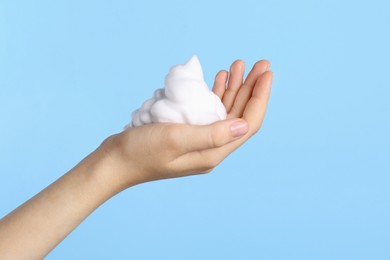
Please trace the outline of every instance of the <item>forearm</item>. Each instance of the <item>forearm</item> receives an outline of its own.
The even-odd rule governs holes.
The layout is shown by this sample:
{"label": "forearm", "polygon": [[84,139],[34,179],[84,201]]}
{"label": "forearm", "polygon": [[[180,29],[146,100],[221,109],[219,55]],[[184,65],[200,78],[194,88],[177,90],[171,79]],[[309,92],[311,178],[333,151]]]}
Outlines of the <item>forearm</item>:
{"label": "forearm", "polygon": [[0,259],[37,259],[42,258],[46,255],[88,216],[92,212],[103,203],[122,189],[123,189],[114,179],[115,170],[109,162],[111,160],[99,150],[96,150],[71,170],[55,182],[5,217],[0,221]]}

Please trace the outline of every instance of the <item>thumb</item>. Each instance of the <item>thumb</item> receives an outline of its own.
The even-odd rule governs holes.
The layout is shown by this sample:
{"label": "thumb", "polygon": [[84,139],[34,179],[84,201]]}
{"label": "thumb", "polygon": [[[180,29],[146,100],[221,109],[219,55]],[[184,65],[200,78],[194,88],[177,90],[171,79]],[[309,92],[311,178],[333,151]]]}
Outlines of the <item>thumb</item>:
{"label": "thumb", "polygon": [[182,136],[185,141],[185,152],[189,152],[210,149],[220,147],[237,139],[244,135],[248,132],[249,128],[248,123],[244,120],[239,118],[219,121],[209,125],[199,126],[186,126],[189,128],[181,130],[181,134],[186,136]]}

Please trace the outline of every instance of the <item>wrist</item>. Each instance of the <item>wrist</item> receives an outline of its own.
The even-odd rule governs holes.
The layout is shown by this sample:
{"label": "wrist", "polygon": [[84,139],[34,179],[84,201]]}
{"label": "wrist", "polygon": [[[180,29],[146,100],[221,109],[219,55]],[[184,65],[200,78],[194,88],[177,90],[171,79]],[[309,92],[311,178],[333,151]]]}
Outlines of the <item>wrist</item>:
{"label": "wrist", "polygon": [[132,186],[135,186],[143,181],[138,180],[137,176],[139,177],[142,175],[137,174],[136,165],[133,164],[129,158],[122,158],[122,154],[120,151],[120,146],[118,140],[119,135],[114,135],[109,137],[92,153],[86,158],[94,169],[93,172],[93,177],[95,181],[104,191],[112,196]]}

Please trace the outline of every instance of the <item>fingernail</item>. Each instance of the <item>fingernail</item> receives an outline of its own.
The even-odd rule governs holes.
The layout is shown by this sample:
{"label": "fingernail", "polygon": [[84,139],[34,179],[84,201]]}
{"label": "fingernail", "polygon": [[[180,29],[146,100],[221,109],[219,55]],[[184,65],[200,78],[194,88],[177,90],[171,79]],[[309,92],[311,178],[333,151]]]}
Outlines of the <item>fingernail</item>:
{"label": "fingernail", "polygon": [[234,121],[230,126],[231,132],[233,136],[234,137],[238,137],[243,135],[247,133],[249,129],[248,126],[248,125],[245,121],[241,120],[237,120],[239,121]]}

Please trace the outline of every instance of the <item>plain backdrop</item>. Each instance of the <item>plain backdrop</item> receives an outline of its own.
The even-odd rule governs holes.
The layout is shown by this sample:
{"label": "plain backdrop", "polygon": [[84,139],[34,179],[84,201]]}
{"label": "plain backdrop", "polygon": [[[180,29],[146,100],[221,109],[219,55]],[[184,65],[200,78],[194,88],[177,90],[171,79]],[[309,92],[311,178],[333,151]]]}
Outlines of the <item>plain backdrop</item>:
{"label": "plain backdrop", "polygon": [[5,215],[66,172],[100,144],[104,138],[119,131],[129,122],[131,113],[163,83],[163,78],[173,64],[183,63],[193,54],[198,55],[203,66],[206,81],[211,88],[217,70],[227,69],[236,58],[245,59],[248,71],[255,61],[265,58],[271,60],[275,78],[268,113],[261,132],[228,158],[209,175],[155,182],[134,187],[118,195],[98,209],[56,248],[46,259],[372,259],[390,259],[390,117],[389,45],[390,1],[277,1],[171,1],[75,1],[22,1],[0,0],[0,217]]}

